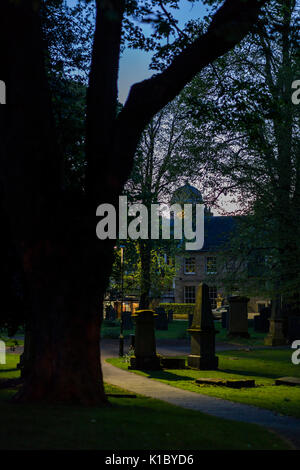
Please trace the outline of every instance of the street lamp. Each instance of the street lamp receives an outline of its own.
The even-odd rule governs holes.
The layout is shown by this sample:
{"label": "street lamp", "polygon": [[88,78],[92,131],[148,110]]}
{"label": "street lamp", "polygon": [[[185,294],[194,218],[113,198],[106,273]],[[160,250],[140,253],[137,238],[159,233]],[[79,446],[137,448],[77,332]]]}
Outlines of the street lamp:
{"label": "street lamp", "polygon": [[124,352],[124,344],[123,325],[123,310],[124,290],[124,268],[123,270],[124,264],[124,246],[120,244],[121,254],[121,311],[120,326],[119,347],[119,356],[123,358]]}

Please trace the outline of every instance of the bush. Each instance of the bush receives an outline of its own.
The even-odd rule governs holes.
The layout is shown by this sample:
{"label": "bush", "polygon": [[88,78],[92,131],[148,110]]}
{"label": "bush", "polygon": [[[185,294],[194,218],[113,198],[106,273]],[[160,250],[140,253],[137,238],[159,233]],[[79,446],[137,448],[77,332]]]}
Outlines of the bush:
{"label": "bush", "polygon": [[164,308],[166,312],[167,313],[172,310],[173,312],[174,318],[188,318],[189,313],[190,314],[194,314],[195,304],[193,303],[161,303],[160,302],[159,307]]}

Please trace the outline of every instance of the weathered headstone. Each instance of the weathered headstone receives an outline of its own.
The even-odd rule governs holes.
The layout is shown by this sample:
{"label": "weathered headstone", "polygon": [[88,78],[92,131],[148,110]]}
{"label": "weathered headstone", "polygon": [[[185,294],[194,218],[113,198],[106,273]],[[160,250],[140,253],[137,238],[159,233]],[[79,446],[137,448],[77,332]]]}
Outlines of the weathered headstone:
{"label": "weathered headstone", "polygon": [[270,324],[268,335],[264,338],[264,344],[270,346],[278,346],[287,344],[287,340],[284,333],[284,320],[282,311],[280,295],[277,295],[272,301],[271,311],[271,315],[269,320]]}
{"label": "weathered headstone", "polygon": [[229,304],[229,311],[228,326],[227,328],[229,336],[238,336],[242,337],[249,338],[248,327],[248,310],[247,305],[249,301],[249,298],[241,296],[232,296],[228,298]]}
{"label": "weathered headstone", "polygon": [[222,328],[227,329],[228,325],[229,309],[229,307],[226,307],[222,313],[222,321],[221,319]]}
{"label": "weathered headstone", "polygon": [[157,370],[161,369],[159,357],[156,354],[155,327],[155,315],[153,310],[138,310],[133,316],[135,320],[135,356],[130,359],[130,368],[144,370]]}
{"label": "weathered headstone", "polygon": [[300,338],[300,315],[296,316],[289,316],[288,319],[288,332],[287,337],[288,335],[288,342],[291,343],[296,340],[299,340]]}
{"label": "weathered headstone", "polygon": [[255,387],[255,380],[251,379],[229,379],[229,380],[218,378],[199,378],[201,379],[196,379],[195,383],[199,385],[209,385],[220,386],[224,386],[232,388],[237,388],[239,389],[244,387],[246,388],[250,388]]}
{"label": "weathered headstone", "polygon": [[259,315],[254,316],[254,330],[257,332],[267,333],[269,330],[269,320],[271,313],[271,308],[269,307],[261,307]]}
{"label": "weathered headstone", "polygon": [[105,319],[108,321],[115,321],[117,317],[117,313],[115,309],[111,306],[107,306],[109,307],[106,307],[106,314]]}
{"label": "weathered headstone", "polygon": [[157,315],[155,318],[155,328],[158,330],[168,330],[168,318],[164,308],[160,307],[157,307],[155,310],[156,315]]}
{"label": "weathered headstone", "polygon": [[123,326],[123,330],[131,330],[133,328],[133,324],[130,312],[122,312],[122,318]]}
{"label": "weathered headstone", "polygon": [[298,377],[283,377],[275,380],[275,384],[278,385],[283,385],[296,386],[300,386],[300,378]]}
{"label": "weathered headstone", "polygon": [[194,368],[204,370],[214,370],[218,368],[218,357],[215,356],[215,336],[216,332],[214,324],[209,295],[209,290],[207,284],[201,283],[197,289],[196,302],[192,325],[187,331],[191,334],[191,353],[188,357],[188,366]]}
{"label": "weathered headstone", "polygon": [[173,320],[173,310],[168,310],[168,322],[172,322]]}

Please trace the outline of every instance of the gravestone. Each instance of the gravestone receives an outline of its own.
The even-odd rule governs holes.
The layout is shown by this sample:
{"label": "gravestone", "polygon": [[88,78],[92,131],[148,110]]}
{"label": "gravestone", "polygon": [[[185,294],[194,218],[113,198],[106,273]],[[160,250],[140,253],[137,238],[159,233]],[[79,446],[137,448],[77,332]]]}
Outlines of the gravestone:
{"label": "gravestone", "polygon": [[109,307],[106,307],[106,314],[105,319],[108,321],[115,321],[117,317],[117,313],[115,309],[111,306],[107,306]]}
{"label": "gravestone", "polygon": [[135,356],[130,359],[130,369],[147,370],[157,370],[161,369],[160,360],[156,353],[155,328],[155,315],[153,310],[137,310],[133,316],[135,320]]}
{"label": "gravestone", "polygon": [[271,315],[269,321],[270,325],[268,334],[264,340],[264,344],[268,346],[278,346],[287,344],[287,339],[284,333],[284,321],[281,303],[281,299],[279,294],[277,294],[271,303]]}
{"label": "gravestone", "polygon": [[228,298],[229,302],[229,313],[227,330],[228,332],[228,336],[237,336],[242,337],[249,338],[248,327],[248,312],[247,305],[249,301],[249,298],[241,296],[232,296]]}
{"label": "gravestone", "polygon": [[287,336],[288,338],[288,342],[291,343],[296,340],[300,340],[300,315],[298,316],[289,316],[288,319],[288,332]]}
{"label": "gravestone", "polygon": [[158,330],[168,330],[168,318],[164,308],[160,307],[157,307],[155,310],[156,315],[157,315],[155,318],[155,328]]}
{"label": "gravestone", "polygon": [[269,330],[269,319],[271,315],[271,308],[269,307],[261,307],[260,309],[260,313],[254,317],[254,330],[257,332],[267,333]]}
{"label": "gravestone", "polygon": [[227,329],[228,325],[229,309],[229,307],[224,308],[225,311],[222,312],[222,321],[221,319],[222,328]]}
{"label": "gravestone", "polygon": [[209,290],[207,284],[201,283],[198,287],[197,292],[195,309],[191,327],[187,330],[191,336],[191,353],[188,357],[188,367],[204,370],[214,370],[218,368],[218,357],[215,356],[215,334],[216,334],[209,296]]}
{"label": "gravestone", "polygon": [[130,312],[122,312],[122,317],[123,329],[126,330],[131,330],[133,328],[133,324]]}
{"label": "gravestone", "polygon": [[283,385],[296,386],[300,386],[300,378],[298,377],[283,377],[275,380],[275,385]]}

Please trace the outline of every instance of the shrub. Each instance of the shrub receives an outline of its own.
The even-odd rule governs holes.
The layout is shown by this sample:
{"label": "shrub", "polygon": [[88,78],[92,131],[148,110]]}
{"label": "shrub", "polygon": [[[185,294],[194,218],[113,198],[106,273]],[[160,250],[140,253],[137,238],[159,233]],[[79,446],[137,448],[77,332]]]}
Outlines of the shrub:
{"label": "shrub", "polygon": [[174,318],[188,318],[188,315],[194,313],[195,305],[194,303],[161,303],[160,302],[159,307],[164,308],[167,313],[172,310],[173,312]]}

